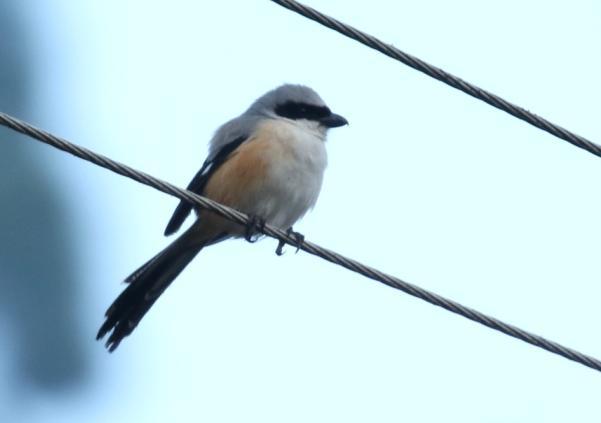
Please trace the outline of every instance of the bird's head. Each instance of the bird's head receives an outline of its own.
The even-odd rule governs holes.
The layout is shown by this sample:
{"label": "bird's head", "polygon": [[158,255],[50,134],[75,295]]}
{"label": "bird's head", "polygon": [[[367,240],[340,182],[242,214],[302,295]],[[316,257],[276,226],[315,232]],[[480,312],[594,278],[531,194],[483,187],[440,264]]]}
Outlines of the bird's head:
{"label": "bird's head", "polygon": [[333,113],[317,93],[312,89],[304,85],[284,84],[260,97],[250,108],[249,111],[266,115],[272,118],[286,119],[319,131],[325,134],[329,129],[349,124],[343,116]]}

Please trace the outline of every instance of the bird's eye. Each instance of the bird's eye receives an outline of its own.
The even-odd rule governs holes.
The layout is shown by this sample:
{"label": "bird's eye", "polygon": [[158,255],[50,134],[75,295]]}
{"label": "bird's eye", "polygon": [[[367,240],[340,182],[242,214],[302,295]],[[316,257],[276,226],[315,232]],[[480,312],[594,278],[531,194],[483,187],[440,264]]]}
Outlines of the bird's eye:
{"label": "bird's eye", "polygon": [[291,119],[299,119],[318,120],[331,114],[330,110],[325,106],[317,106],[309,104],[300,103],[300,102],[287,101],[286,103],[279,104],[274,108],[277,115]]}

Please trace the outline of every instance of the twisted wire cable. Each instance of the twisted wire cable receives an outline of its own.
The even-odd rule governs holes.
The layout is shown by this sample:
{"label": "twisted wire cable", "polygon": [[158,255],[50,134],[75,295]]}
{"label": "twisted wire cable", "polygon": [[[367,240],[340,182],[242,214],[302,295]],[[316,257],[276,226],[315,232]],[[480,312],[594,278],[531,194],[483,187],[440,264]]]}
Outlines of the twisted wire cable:
{"label": "twisted wire cable", "polygon": [[[411,295],[493,329],[601,372],[601,361],[595,358],[504,322],[412,284],[346,257],[308,241],[304,241],[299,247],[304,251]],[[244,225],[250,221],[245,214],[206,198],[178,187],[89,150],[60,138],[4,113],[0,112],[0,125],[5,126],[77,157],[186,201],[195,206],[212,211],[236,223]],[[297,246],[297,239],[283,231],[270,225],[265,225],[261,232],[293,246]]]}
{"label": "twisted wire cable", "polygon": [[306,17],[380,52],[463,92],[508,113],[513,116],[568,142],[593,154],[601,157],[601,147],[589,140],[547,120],[494,94],[449,73],[376,38],[351,26],[341,22],[312,8],[292,0],[270,0],[275,3]]}

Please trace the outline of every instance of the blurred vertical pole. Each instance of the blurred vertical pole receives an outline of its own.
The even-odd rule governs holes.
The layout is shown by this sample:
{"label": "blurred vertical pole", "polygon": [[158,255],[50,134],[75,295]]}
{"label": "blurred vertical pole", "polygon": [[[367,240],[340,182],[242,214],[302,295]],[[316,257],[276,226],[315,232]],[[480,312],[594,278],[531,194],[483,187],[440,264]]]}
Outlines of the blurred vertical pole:
{"label": "blurred vertical pole", "polygon": [[[70,206],[64,202],[66,196],[61,196],[60,188],[45,165],[42,155],[45,150],[5,129],[0,129],[0,317],[3,321],[2,329],[8,328],[8,333],[0,333],[3,345],[0,357],[10,360],[8,367],[11,380],[0,380],[3,389],[30,390],[53,392],[68,388],[75,388],[86,381],[88,364],[83,341],[93,339],[91,334],[84,339],[80,329],[77,303],[81,289],[77,281],[74,265],[74,237]],[[0,109],[23,118],[31,116],[30,106],[37,96],[31,89],[31,74],[44,71],[43,64],[35,63],[30,55],[28,31],[19,12],[26,13],[27,3],[19,0],[3,0],[0,9]]]}

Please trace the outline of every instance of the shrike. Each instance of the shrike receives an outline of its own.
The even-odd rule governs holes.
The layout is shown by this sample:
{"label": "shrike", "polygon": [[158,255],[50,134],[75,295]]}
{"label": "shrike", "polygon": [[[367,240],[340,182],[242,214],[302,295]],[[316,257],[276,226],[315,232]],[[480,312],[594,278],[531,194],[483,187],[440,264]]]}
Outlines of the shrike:
{"label": "shrike", "polygon": [[[244,113],[221,126],[211,140],[207,159],[186,189],[246,213],[260,223],[267,223],[285,230],[291,230],[293,224],[315,205],[320,191],[327,158],[324,144],[328,130],[349,123],[342,116],[332,113],[317,93],[307,86],[285,84],[258,98]],[[100,340],[111,330],[106,346],[112,353],[123,339],[130,334],[158,298],[178,275],[203,248],[231,238],[246,236],[249,241],[254,229],[231,222],[207,210],[197,209],[197,220],[180,236],[126,279],[127,287],[106,311],[106,318],[97,335]],[[182,200],[175,210],[166,228],[165,235],[170,235],[178,230],[194,207]]]}

